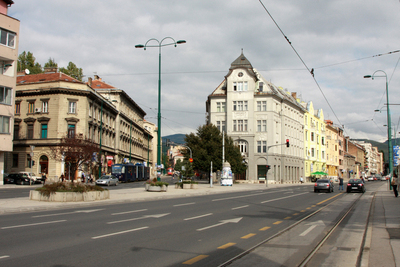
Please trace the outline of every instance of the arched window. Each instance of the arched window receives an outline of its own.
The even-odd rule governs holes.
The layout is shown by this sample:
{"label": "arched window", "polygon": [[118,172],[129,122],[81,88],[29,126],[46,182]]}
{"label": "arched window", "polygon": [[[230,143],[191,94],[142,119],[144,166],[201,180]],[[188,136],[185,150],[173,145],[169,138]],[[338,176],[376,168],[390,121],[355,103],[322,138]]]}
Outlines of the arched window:
{"label": "arched window", "polygon": [[44,173],[48,174],[48,157],[46,155],[42,155],[40,158],[39,163],[39,169],[40,167],[39,171],[40,173]]}

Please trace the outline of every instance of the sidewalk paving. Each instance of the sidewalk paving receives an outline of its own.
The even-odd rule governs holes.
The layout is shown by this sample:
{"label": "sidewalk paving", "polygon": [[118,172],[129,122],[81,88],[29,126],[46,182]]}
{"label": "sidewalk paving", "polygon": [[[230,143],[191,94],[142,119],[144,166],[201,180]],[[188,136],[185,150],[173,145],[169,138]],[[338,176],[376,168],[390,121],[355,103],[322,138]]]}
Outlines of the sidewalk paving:
{"label": "sidewalk paving", "polygon": [[[269,188],[287,187],[300,184],[269,184],[267,188],[265,184],[235,184],[232,186],[224,186],[214,183],[212,188],[209,184],[198,183],[198,189],[178,189],[173,186],[169,186],[167,192],[149,192],[145,191],[144,187],[110,190],[110,199],[106,200],[87,202],[45,202],[29,200],[29,196],[25,197],[6,199],[0,199],[0,215],[13,213],[70,208],[89,207],[100,205],[149,200],[153,200],[191,196],[209,195],[219,193],[225,193],[264,189]],[[393,192],[389,190],[386,183],[380,186],[375,195],[375,200],[373,203],[372,217],[365,233],[365,242],[363,250],[363,255],[360,266],[400,266],[400,198],[395,198]],[[15,185],[2,185],[1,189],[9,188],[12,190]],[[309,186],[313,183],[304,183],[303,186]]]}

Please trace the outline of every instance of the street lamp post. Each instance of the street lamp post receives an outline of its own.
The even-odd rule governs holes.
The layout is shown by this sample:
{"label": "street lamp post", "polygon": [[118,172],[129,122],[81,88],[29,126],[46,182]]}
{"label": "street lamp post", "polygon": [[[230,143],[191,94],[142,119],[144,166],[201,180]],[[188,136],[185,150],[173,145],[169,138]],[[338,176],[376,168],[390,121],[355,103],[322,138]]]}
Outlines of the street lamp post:
{"label": "street lamp post", "polygon": [[[388,139],[389,165],[389,174],[392,174],[393,168],[393,151],[391,135],[391,120],[389,102],[388,86],[387,73],[382,70],[377,70],[371,75],[365,75],[364,78],[370,78],[374,79],[376,77],[385,77],[386,79],[386,95],[387,115],[387,127],[388,125],[387,132]],[[385,74],[382,76],[376,76],[374,75],[378,72],[381,72]]]}
{"label": "street lamp post", "polygon": [[103,105],[104,101],[102,99],[101,106],[100,121],[99,138],[99,174],[98,178],[100,179],[102,170],[102,137],[102,127],[103,129],[102,125],[103,109]]}
{"label": "street lamp post", "polygon": [[[169,37],[165,37],[160,41],[154,38],[149,39],[144,45],[142,44],[135,45],[135,48],[143,48],[145,51],[147,47],[158,47],[159,49],[159,69],[158,90],[158,127],[157,146],[157,169],[161,164],[161,48],[164,46],[174,45],[176,48],[177,44],[183,44],[187,42],[185,40],[181,40],[175,41],[173,38]],[[171,42],[163,45],[163,41],[169,39],[173,41]],[[149,45],[147,44],[152,41],[154,41],[158,43],[157,45]]]}

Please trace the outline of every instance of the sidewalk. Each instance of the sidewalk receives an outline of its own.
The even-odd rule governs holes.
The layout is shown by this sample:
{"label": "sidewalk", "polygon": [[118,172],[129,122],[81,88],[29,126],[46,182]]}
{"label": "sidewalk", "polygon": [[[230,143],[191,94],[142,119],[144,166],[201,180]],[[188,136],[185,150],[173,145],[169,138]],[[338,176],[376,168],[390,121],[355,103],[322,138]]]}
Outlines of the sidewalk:
{"label": "sidewalk", "polygon": [[[167,192],[149,192],[145,191],[144,186],[139,188],[119,189],[110,191],[110,199],[106,200],[90,202],[73,202],[63,203],[32,201],[27,197],[7,199],[0,199],[0,214],[6,214],[13,213],[56,209],[73,208],[91,207],[99,205],[150,200],[155,200],[191,196],[212,195],[210,194],[258,190],[269,188],[287,187],[300,184],[279,184],[273,185],[269,184],[267,188],[265,184],[235,184],[232,186],[222,186],[214,183],[212,188],[209,184],[203,184],[199,183],[197,189],[177,189],[173,186],[169,186]],[[400,197],[395,198],[393,192],[388,190],[387,183],[381,185],[375,195],[375,200],[373,203],[372,216],[366,231],[360,231],[360,235],[365,235],[365,242],[360,266],[400,266]],[[16,187],[13,185],[3,185],[1,189]],[[304,183],[303,185],[312,185],[312,183]],[[242,260],[248,257],[244,256]]]}

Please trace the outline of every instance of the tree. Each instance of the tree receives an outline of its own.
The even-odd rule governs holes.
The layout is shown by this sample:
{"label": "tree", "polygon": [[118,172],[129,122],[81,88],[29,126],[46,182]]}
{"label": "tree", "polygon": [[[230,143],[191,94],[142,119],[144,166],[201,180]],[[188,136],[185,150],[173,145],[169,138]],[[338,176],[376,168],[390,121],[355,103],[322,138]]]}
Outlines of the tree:
{"label": "tree", "polygon": [[50,58],[49,59],[47,63],[45,63],[44,67],[47,68],[58,68],[58,64],[56,63],[54,59]]}
{"label": "tree", "polygon": [[[222,169],[222,134],[216,126],[210,124],[208,125],[200,126],[197,130],[197,134],[192,133],[186,136],[185,139],[186,145],[192,149],[193,155],[193,168],[199,170],[209,173],[211,166],[211,160],[213,163],[213,169]],[[246,166],[243,161],[239,148],[235,146],[232,138],[225,135],[225,154],[226,160],[230,163],[233,173],[242,173],[246,170]],[[185,158],[189,158],[189,151],[185,149],[180,152],[185,155]]]}
{"label": "tree", "polygon": [[181,159],[178,159],[175,164],[174,170],[177,171],[181,172],[182,170],[183,163],[182,163]]}
{"label": "tree", "polygon": [[55,160],[60,161],[64,160],[73,179],[74,179],[76,171],[82,167],[83,165],[91,162],[93,154],[99,152],[99,146],[86,137],[84,138],[76,135],[71,137],[67,136],[61,138],[59,143],[56,146],[50,147],[50,157]]}
{"label": "tree", "polygon": [[67,68],[63,68],[62,66],[59,70],[64,73],[80,81],[82,81],[83,77],[83,72],[82,68],[78,68],[73,62],[69,62]]}
{"label": "tree", "polygon": [[35,74],[42,73],[42,68],[40,64],[35,62],[36,59],[30,51],[29,50],[27,54],[24,50],[18,57],[17,68],[18,71],[23,71],[26,69],[28,69],[31,74]]}

